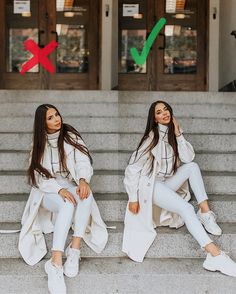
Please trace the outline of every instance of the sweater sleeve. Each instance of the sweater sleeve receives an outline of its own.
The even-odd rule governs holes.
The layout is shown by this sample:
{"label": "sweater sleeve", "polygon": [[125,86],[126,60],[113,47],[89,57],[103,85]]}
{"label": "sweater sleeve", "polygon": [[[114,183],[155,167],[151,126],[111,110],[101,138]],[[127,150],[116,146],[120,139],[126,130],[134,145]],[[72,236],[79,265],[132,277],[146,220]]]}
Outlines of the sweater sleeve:
{"label": "sweater sleeve", "polygon": [[54,178],[50,178],[48,179],[44,178],[40,175],[38,175],[38,179],[37,181],[39,189],[43,192],[46,193],[58,194],[58,193],[63,187],[59,185],[55,179]]}
{"label": "sweater sleeve", "polygon": [[[79,179],[83,178],[85,179],[87,183],[89,183],[93,174],[93,169],[88,156],[79,150],[77,149],[75,149],[75,164],[76,178],[79,182]],[[84,142],[82,140],[78,140],[79,144],[86,146]]]}
{"label": "sweater sleeve", "polygon": [[176,136],[178,147],[179,157],[181,161],[181,162],[185,163],[189,163],[189,162],[193,161],[194,157],[195,157],[195,153],[193,148],[191,144],[185,139],[182,133],[181,134],[181,135],[177,137]]}
{"label": "sweater sleeve", "polygon": [[[45,193],[49,193],[58,194],[58,193],[63,187],[59,185],[55,179],[53,178],[48,178],[50,179],[45,178],[36,171],[34,172],[35,176],[36,182],[38,186],[38,187],[41,191]],[[31,148],[29,156],[29,166],[31,163],[33,148],[33,142],[31,145]]]}
{"label": "sweater sleeve", "polygon": [[144,150],[147,148],[151,141],[151,140],[152,139],[148,138],[139,149],[138,152],[136,159],[135,158],[136,151],[134,152],[133,153],[131,157],[128,165],[125,170],[125,172],[124,185],[129,198],[129,202],[134,202],[138,201],[138,191],[139,181],[141,174],[141,172],[145,164],[149,157],[148,153],[143,154]]}

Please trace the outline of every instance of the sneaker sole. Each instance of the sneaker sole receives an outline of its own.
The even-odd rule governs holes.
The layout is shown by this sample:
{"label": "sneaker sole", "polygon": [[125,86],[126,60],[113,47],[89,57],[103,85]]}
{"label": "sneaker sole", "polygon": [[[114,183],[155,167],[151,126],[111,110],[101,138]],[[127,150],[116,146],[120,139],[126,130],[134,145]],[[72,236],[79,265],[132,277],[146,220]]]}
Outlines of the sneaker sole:
{"label": "sneaker sole", "polygon": [[209,266],[203,264],[203,268],[209,271],[214,272],[219,272],[225,275],[232,277],[236,277],[236,275],[233,275],[226,272],[222,271],[218,269],[213,268]]}
{"label": "sneaker sole", "polygon": [[46,262],[44,266],[44,268],[47,275],[48,273],[48,262]]}
{"label": "sneaker sole", "polygon": [[219,234],[214,233],[209,231],[205,226],[203,223],[202,224],[207,232],[212,235],[217,236],[221,236],[222,234],[222,232]]}
{"label": "sneaker sole", "polygon": [[79,274],[77,273],[74,275],[68,274],[64,269],[63,271],[65,276],[70,277],[68,278],[73,278],[77,276]]}

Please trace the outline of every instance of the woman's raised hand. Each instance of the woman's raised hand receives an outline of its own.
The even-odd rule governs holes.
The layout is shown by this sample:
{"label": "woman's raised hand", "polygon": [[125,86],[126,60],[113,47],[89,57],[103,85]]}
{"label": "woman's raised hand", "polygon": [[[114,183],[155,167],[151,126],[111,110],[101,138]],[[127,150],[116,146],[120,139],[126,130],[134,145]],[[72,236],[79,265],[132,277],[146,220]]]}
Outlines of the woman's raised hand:
{"label": "woman's raised hand", "polygon": [[63,198],[64,201],[66,199],[70,202],[75,206],[77,205],[76,201],[72,193],[71,193],[67,190],[63,188],[57,193]]}
{"label": "woman's raised hand", "polygon": [[180,128],[180,124],[179,123],[173,115],[173,121],[175,129],[175,134],[176,136],[180,136],[181,135]]}
{"label": "woman's raised hand", "polygon": [[138,213],[140,208],[138,200],[137,202],[129,202],[128,207],[130,211],[134,214],[137,214]]}
{"label": "woman's raised hand", "polygon": [[87,182],[86,183],[85,179],[80,179],[79,181],[79,185],[76,190],[76,192],[79,196],[81,200],[82,200],[88,197],[91,191],[89,186]]}

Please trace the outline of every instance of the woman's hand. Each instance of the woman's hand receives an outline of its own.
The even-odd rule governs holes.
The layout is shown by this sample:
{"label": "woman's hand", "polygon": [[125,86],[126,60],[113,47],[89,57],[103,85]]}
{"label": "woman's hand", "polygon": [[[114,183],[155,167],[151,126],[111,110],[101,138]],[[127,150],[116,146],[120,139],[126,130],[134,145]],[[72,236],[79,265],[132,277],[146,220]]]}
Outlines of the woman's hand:
{"label": "woman's hand", "polygon": [[75,199],[72,193],[71,193],[67,190],[63,188],[61,189],[60,189],[58,193],[63,199],[65,201],[66,198],[69,202],[71,202],[75,207],[76,205],[77,204]]}
{"label": "woman's hand", "polygon": [[138,213],[140,209],[139,202],[138,201],[136,202],[129,202],[128,207],[130,211],[134,214],[137,214]]}
{"label": "woman's hand", "polygon": [[85,180],[86,179],[80,179],[79,181],[79,185],[76,190],[76,192],[79,196],[81,200],[82,200],[88,197],[91,191],[91,190],[88,184]]}
{"label": "woman's hand", "polygon": [[180,126],[178,122],[174,116],[173,117],[173,121],[175,129],[175,136],[180,136],[181,134],[180,130]]}

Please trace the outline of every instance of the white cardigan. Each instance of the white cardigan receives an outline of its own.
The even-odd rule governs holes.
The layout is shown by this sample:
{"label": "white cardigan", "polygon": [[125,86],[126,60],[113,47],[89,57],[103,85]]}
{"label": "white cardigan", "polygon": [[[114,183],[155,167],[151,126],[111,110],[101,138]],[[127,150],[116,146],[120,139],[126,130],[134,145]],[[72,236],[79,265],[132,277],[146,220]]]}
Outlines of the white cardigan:
{"label": "white cardigan", "polygon": [[[185,224],[179,215],[169,212],[153,204],[153,193],[155,178],[160,169],[161,156],[162,152],[162,145],[159,140],[158,144],[150,151],[154,157],[154,164],[152,174],[149,176],[149,171],[151,160],[151,156],[147,153],[140,157],[140,156],[153,139],[154,133],[150,132],[149,136],[140,148],[137,155],[137,160],[133,163],[136,151],[131,156],[130,162],[125,171],[124,183],[130,202],[139,201],[140,209],[139,214],[134,214],[130,212],[127,205],[124,224],[125,223],[123,239],[123,244],[122,251],[126,253],[130,258],[138,262],[142,262],[145,255],[155,238],[156,234],[155,227],[160,226],[168,226],[177,228]],[[189,142],[188,143],[182,135],[177,138],[179,157],[183,163],[191,162],[194,158],[195,154],[193,148]],[[185,182],[181,188],[176,192],[187,201],[191,200],[187,182]]]}
{"label": "white cardigan", "polygon": [[[18,247],[21,254],[26,263],[33,265],[40,261],[47,253],[46,245],[43,233],[48,233],[53,232],[52,213],[40,206],[44,193],[58,193],[61,187],[58,184],[54,178],[50,179],[45,179],[41,176],[37,176],[38,188],[32,187],[22,218],[22,226],[20,234]],[[100,253],[104,248],[107,242],[108,238],[107,228],[101,217],[95,200],[93,198],[91,216],[84,238],[83,238],[87,245],[91,247],[96,253]],[[64,141],[64,148],[66,155],[66,161],[67,167],[72,177],[77,184],[79,184],[79,179],[84,178],[89,184],[93,171],[93,170],[88,157],[80,151]],[[51,168],[50,153],[47,145],[46,145],[42,161],[42,165],[51,172]],[[77,141],[81,144],[85,144],[81,141]]]}

